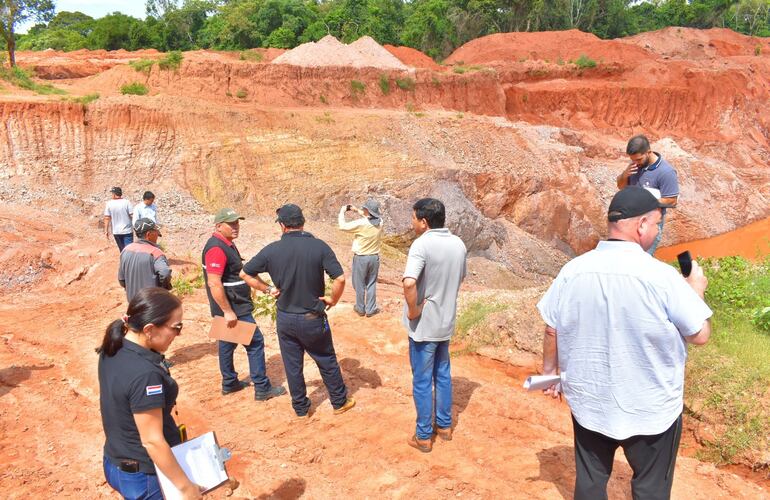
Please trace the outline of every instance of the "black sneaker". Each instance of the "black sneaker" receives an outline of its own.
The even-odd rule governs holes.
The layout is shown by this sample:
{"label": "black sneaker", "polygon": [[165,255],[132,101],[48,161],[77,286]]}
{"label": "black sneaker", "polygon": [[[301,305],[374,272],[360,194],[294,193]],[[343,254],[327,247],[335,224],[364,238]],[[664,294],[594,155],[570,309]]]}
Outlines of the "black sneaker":
{"label": "black sneaker", "polygon": [[221,391],[222,395],[226,395],[238,392],[251,385],[250,381],[239,381],[236,386],[228,387],[223,387]]}
{"label": "black sneaker", "polygon": [[380,313],[380,310],[378,309],[376,309],[371,312],[372,313],[368,313],[367,312],[366,317],[371,317]]}
{"label": "black sneaker", "polygon": [[272,398],[286,394],[286,389],[281,386],[274,386],[269,390],[265,392],[255,391],[255,400],[260,401],[266,401]]}

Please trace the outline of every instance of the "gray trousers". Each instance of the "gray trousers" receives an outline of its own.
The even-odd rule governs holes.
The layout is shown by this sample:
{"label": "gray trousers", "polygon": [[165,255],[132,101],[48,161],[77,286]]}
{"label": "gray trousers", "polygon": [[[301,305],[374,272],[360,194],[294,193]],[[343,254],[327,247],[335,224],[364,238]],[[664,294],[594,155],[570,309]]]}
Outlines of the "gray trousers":
{"label": "gray trousers", "polygon": [[353,285],[356,295],[356,303],[355,307],[358,312],[367,314],[371,314],[377,309],[376,300],[376,284],[379,268],[379,255],[353,255],[352,275]]}

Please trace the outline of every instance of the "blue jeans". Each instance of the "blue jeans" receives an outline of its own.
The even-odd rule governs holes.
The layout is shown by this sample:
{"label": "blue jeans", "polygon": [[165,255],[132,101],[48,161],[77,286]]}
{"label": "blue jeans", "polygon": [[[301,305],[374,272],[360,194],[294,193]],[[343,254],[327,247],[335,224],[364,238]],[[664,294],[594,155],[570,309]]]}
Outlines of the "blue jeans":
{"label": "blue jeans", "polygon": [[[250,377],[253,383],[256,392],[268,392],[272,387],[270,381],[266,375],[266,367],[264,349],[264,338],[251,313],[237,317],[238,320],[255,324],[255,331],[250,344],[244,346],[246,350],[247,354],[250,372]],[[219,361],[219,366],[223,381],[222,385],[225,389],[235,387],[239,382],[238,375],[235,369],[233,359],[234,352],[238,344],[220,340],[218,341]]]}
{"label": "blue jeans", "polygon": [[278,310],[276,325],[279,344],[290,393],[292,397],[292,406],[298,416],[302,416],[308,413],[311,403],[307,395],[303,369],[305,351],[315,362],[328,392],[331,404],[336,409],[342,407],[347,399],[347,389],[343,380],[333,344],[331,332],[326,315],[301,314],[291,313]]}
{"label": "blue jeans", "polygon": [[133,242],[133,233],[126,234],[113,234],[115,240],[119,249],[121,252],[125,247]]}
{"label": "blue jeans", "polygon": [[659,244],[662,238],[664,225],[665,216],[665,212],[663,212],[661,218],[660,222],[658,224],[658,233],[654,240],[652,245],[647,251],[648,254],[653,255]]}
{"label": "blue jeans", "polygon": [[413,378],[413,397],[417,413],[415,434],[419,440],[431,439],[433,432],[434,390],[435,385],[435,423],[438,428],[450,428],[452,424],[452,387],[449,352],[449,341],[431,342],[418,342],[409,337],[409,347],[410,361]]}
{"label": "blue jeans", "polygon": [[108,484],[126,499],[131,500],[162,500],[163,498],[158,479],[156,475],[141,472],[131,473],[122,471],[105,456],[103,458],[103,470]]}
{"label": "blue jeans", "polygon": [[355,308],[361,313],[372,314],[377,309],[376,300],[376,285],[380,262],[379,255],[354,255],[352,267],[352,280],[356,298]]}

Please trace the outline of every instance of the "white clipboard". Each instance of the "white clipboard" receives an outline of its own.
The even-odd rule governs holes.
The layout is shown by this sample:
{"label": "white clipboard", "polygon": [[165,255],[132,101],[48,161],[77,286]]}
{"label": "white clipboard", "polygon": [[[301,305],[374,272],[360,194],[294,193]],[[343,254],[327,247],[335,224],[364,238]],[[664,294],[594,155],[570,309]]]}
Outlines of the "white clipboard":
{"label": "white clipboard", "polygon": [[[228,449],[219,447],[214,432],[212,431],[170,448],[177,461],[191,482],[204,488],[204,493],[213,490],[229,480],[224,462],[230,459],[231,455]],[[156,466],[156,470],[163,495],[166,500],[173,500],[182,499],[182,494],[173,484]]]}

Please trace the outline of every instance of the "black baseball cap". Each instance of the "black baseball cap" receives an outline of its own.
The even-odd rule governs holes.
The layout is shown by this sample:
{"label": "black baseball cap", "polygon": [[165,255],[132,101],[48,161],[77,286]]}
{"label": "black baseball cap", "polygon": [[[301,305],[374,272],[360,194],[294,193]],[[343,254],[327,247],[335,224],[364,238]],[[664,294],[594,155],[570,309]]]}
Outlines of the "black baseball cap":
{"label": "black baseball cap", "polygon": [[297,205],[293,204],[285,204],[276,210],[277,217],[275,222],[279,222],[289,227],[298,227],[304,225],[305,221],[301,208]]}
{"label": "black baseball cap", "polygon": [[624,219],[636,217],[647,213],[658,208],[666,208],[667,205],[660,203],[658,199],[648,190],[637,186],[628,186],[615,194],[608,208],[608,221],[615,222]]}
{"label": "black baseball cap", "polygon": [[118,196],[122,196],[122,188],[120,187],[112,187],[110,190],[110,192]]}
{"label": "black baseball cap", "polygon": [[159,226],[152,220],[148,218],[139,218],[134,225],[134,229],[137,235],[141,236],[145,234],[151,230],[157,230],[159,236],[163,236],[160,232]]}

